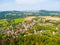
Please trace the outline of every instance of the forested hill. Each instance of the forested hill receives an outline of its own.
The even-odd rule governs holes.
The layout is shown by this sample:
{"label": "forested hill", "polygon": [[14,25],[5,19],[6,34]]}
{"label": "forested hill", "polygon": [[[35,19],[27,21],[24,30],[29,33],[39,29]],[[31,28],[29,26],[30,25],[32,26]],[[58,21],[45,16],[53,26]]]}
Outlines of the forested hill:
{"label": "forested hill", "polygon": [[36,11],[0,11],[0,19],[9,19],[18,18],[22,17],[21,18],[28,16],[41,16],[39,15],[46,16],[60,16],[60,12],[58,11],[51,11],[43,10],[40,10]]}
{"label": "forested hill", "polygon": [[39,11],[41,15],[45,15],[50,16],[48,15],[53,16],[60,16],[60,11],[49,11],[45,10],[41,10]]}

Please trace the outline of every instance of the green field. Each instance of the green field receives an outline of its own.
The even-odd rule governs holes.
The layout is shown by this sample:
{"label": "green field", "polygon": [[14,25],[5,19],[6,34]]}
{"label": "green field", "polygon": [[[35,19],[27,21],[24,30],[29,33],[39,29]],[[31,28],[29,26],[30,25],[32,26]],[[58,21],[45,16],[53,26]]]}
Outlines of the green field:
{"label": "green field", "polygon": [[[14,21],[14,23],[20,23],[24,21],[24,19],[22,18],[16,18],[18,19],[13,19]],[[0,20],[0,24],[5,24],[3,23],[7,22],[7,19],[2,19],[4,20]]]}
{"label": "green field", "polygon": [[18,19],[14,19],[14,23],[20,23],[24,21],[24,19],[22,18],[16,18]]}
{"label": "green field", "polygon": [[0,24],[3,24],[7,22],[7,20],[6,19],[2,19],[1,21],[0,19]]}

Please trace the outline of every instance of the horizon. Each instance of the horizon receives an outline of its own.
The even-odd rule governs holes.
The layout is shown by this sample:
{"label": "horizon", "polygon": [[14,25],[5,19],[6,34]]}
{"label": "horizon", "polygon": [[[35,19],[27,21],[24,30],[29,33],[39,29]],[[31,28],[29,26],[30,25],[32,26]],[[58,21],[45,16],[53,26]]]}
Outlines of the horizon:
{"label": "horizon", "polygon": [[37,10],[43,10],[56,11],[60,11],[60,5],[59,7],[60,1],[60,0],[0,0],[0,11],[11,11],[15,10],[20,11],[24,11]]}
{"label": "horizon", "polygon": [[[35,12],[40,11],[42,10],[3,10],[1,11],[0,12],[7,11],[21,11],[32,12],[37,11]],[[43,10],[46,11],[55,11],[60,12],[60,10]]]}

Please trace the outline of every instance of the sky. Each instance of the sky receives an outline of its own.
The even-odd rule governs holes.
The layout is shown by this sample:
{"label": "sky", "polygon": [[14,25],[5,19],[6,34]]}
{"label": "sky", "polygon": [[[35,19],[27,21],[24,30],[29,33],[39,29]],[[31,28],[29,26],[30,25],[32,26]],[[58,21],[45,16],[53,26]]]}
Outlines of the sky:
{"label": "sky", "polygon": [[17,11],[26,10],[49,10],[60,11],[60,0],[0,0],[0,11],[5,11],[10,10],[8,11],[15,10],[19,10]]}

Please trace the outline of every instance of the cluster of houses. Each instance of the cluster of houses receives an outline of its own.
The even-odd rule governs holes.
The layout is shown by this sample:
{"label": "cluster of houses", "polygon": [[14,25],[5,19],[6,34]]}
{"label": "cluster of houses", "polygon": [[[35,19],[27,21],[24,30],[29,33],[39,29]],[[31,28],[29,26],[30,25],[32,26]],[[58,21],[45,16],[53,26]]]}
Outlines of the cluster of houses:
{"label": "cluster of houses", "polygon": [[[41,20],[42,20],[40,17],[40,19],[31,21],[27,21],[20,23],[22,24],[17,25],[17,28],[20,28],[17,30],[13,30],[15,29],[9,30],[9,28],[6,29],[2,31],[0,31],[1,35],[3,32],[3,34],[7,34],[8,37],[14,36],[12,37],[18,37],[19,33],[22,33],[23,35],[24,36],[29,35],[33,35],[31,33],[27,32],[27,30],[35,28],[33,26]],[[44,30],[38,30],[38,31],[34,29],[34,34],[45,32],[47,31]],[[41,27],[43,25],[44,27],[44,23],[40,23]],[[53,31],[52,33],[53,35],[57,33]],[[58,27],[56,29],[60,28],[60,26],[56,26]],[[27,22],[31,22],[29,23],[27,25]]]}

